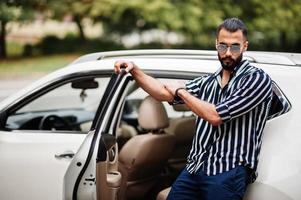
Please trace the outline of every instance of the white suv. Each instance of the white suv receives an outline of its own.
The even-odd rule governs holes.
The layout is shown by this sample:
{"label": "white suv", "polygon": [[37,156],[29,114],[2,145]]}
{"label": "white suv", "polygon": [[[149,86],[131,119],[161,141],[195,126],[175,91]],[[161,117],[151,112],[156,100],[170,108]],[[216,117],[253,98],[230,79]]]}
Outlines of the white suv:
{"label": "white suv", "polygon": [[[167,82],[184,81],[215,72],[220,65],[215,51],[177,50],[138,50],[136,51],[121,51],[97,53],[83,56],[64,68],[50,74],[2,101],[0,107],[0,198],[10,200],[22,199],[26,200],[41,199],[45,200],[64,199],[92,200],[127,199],[156,199],[159,192],[170,186],[179,172],[185,165],[185,161],[193,135],[194,115],[186,108],[173,108],[165,103],[161,106],[140,89],[129,74],[122,73],[118,75],[113,73],[114,62],[119,59],[128,59],[134,61],[146,73]],[[301,87],[298,83],[301,76],[301,54],[246,52],[243,58],[248,60],[255,66],[261,68],[270,75],[274,82],[275,104],[273,115],[283,108],[282,100],[288,102],[287,113],[269,120],[265,129],[259,165],[259,175],[255,183],[250,185],[245,199],[251,200],[268,199],[288,200],[301,198],[301,158],[299,154],[301,150],[301,125],[299,121],[301,112]],[[158,116],[148,111],[140,111],[143,105],[160,111]],[[161,118],[167,110],[167,118]],[[151,143],[140,142],[151,139]]]}

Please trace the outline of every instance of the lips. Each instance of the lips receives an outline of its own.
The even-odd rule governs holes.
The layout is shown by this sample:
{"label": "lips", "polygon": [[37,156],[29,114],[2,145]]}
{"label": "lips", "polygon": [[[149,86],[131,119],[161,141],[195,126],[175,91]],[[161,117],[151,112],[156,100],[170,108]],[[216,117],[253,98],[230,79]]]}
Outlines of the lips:
{"label": "lips", "polygon": [[234,60],[230,58],[226,58],[221,60],[223,61],[225,65],[229,65],[233,63],[234,61]]}

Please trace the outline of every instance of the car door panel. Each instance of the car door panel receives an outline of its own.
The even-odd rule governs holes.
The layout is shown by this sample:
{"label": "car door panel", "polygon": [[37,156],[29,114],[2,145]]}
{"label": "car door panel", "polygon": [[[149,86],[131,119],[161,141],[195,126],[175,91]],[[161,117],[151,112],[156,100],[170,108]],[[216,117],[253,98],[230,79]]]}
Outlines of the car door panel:
{"label": "car door panel", "polygon": [[99,146],[96,164],[96,189],[97,199],[102,199],[113,200],[117,199],[117,194],[119,190],[121,183],[121,178],[122,180],[121,174],[118,170],[118,147],[115,136],[108,134],[102,134]]}
{"label": "car door panel", "polygon": [[[53,200],[54,199],[62,199],[63,193],[63,182],[66,171],[74,155],[78,150],[85,139],[88,131],[74,129],[66,131],[53,128],[50,130],[38,130],[39,120],[45,116],[55,114],[69,120],[75,127],[80,127],[81,123],[87,124],[85,127],[89,126],[89,121],[92,121],[95,114],[94,107],[94,102],[97,102],[95,110],[101,99],[109,77],[100,75],[98,76],[87,74],[75,75],[61,78],[54,81],[50,81],[45,85],[37,89],[33,89],[29,96],[19,99],[15,103],[8,106],[0,112],[0,124],[1,128],[0,135],[0,195],[1,199],[8,199],[13,200],[22,199],[26,200],[39,199]],[[98,81],[99,85],[94,84],[93,88],[88,85],[80,85],[92,90],[87,91],[83,88],[76,88],[71,86],[73,81],[87,81],[92,79]],[[33,125],[25,128],[21,125],[32,119],[38,119],[33,121]]]}
{"label": "car door panel", "polygon": [[[65,199],[70,199],[75,200],[80,199],[100,199],[115,198],[118,191],[118,186],[122,176],[117,171],[117,166],[118,154],[115,153],[113,159],[103,159],[99,162],[97,161],[99,156],[98,155],[110,154],[110,153],[118,151],[117,143],[113,145],[110,149],[102,148],[103,135],[109,134],[115,138],[116,127],[114,126],[120,118],[116,112],[123,104],[121,100],[123,97],[124,91],[128,81],[132,78],[124,72],[118,75],[113,74],[111,79],[105,92],[104,97],[101,102],[94,121],[93,122],[89,139],[85,140],[79,150],[75,155],[65,175],[65,193],[64,195]],[[77,162],[84,159],[84,164],[80,167],[75,167]],[[106,188],[102,185],[110,185]]]}
{"label": "car door panel", "polygon": [[8,132],[0,131],[0,152],[9,152],[8,154],[0,153],[0,169],[1,173],[0,192],[1,199],[8,199],[12,200],[17,199],[22,199],[26,200],[39,199],[51,200],[56,199],[61,199],[62,191],[63,177],[71,159],[67,157],[57,159],[56,154],[59,152],[76,152],[86,135],[82,134],[58,134],[54,135],[49,133],[27,132],[28,133],[14,132]]}

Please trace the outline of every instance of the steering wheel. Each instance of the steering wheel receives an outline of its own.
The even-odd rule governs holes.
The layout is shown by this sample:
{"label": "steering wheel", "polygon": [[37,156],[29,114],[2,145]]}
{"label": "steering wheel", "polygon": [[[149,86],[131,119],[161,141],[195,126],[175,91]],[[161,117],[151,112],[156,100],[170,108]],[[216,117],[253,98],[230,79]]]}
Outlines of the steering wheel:
{"label": "steering wheel", "polygon": [[41,120],[39,124],[39,130],[53,130],[51,129],[58,130],[73,130],[73,129],[69,122],[63,118],[56,115],[45,115]]}

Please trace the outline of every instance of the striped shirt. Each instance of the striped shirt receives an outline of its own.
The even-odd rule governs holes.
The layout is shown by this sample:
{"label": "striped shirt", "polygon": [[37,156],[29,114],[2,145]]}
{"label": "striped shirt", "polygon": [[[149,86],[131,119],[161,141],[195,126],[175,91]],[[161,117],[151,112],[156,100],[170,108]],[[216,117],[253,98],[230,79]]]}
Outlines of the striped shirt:
{"label": "striped shirt", "polygon": [[196,134],[193,141],[186,168],[191,173],[195,173],[201,169],[208,175],[213,175],[230,170],[240,165],[247,166],[255,172],[257,167],[260,150],[262,142],[262,133],[268,117],[273,95],[271,78],[262,70],[250,65],[248,61],[244,59],[233,71],[228,84],[222,88],[221,81],[222,67],[215,73],[211,75],[200,77],[188,82],[186,86],[187,91],[200,99],[213,104],[216,106],[216,110],[224,123],[218,126],[214,126],[200,117],[197,117],[196,126]]}

